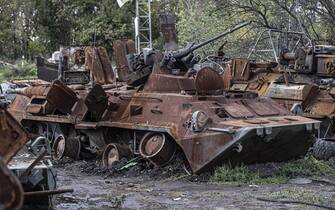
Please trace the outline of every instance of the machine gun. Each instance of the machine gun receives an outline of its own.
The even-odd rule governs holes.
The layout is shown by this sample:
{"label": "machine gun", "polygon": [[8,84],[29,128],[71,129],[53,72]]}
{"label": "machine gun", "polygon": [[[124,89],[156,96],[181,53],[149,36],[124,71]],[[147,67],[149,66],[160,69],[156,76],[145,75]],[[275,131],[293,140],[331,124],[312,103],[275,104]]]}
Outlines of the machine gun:
{"label": "machine gun", "polygon": [[184,64],[188,62],[183,62],[182,59],[184,59],[192,63],[192,59],[193,59],[192,53],[196,50],[204,46],[221,38],[238,30],[250,24],[251,22],[252,21],[247,21],[236,26],[218,35],[207,40],[196,45],[194,43],[190,44],[189,44],[184,48],[174,51],[169,51],[165,52],[160,64],[160,67],[164,69],[172,70],[177,68],[179,63],[183,63]]}

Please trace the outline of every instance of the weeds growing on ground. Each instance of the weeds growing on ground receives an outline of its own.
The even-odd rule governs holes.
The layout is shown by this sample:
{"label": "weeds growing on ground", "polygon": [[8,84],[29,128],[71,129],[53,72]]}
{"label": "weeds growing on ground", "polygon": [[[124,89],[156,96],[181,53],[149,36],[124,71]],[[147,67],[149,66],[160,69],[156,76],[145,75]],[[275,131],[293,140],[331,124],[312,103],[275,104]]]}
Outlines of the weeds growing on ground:
{"label": "weeds growing on ground", "polygon": [[315,158],[311,156],[304,159],[302,159],[289,162],[286,163],[281,166],[279,172],[270,176],[265,177],[261,177],[258,172],[253,172],[249,170],[246,166],[239,166],[233,167],[229,165],[225,165],[217,168],[214,173],[210,180],[211,182],[220,183],[248,184],[277,184],[286,183],[289,179],[297,177],[317,177],[323,175],[335,175],[335,171],[334,164],[335,160],[325,161],[320,161],[315,159]]}
{"label": "weeds growing on ground", "polygon": [[333,168],[331,164],[333,160],[328,161],[324,161],[318,160],[311,156],[310,156],[305,159],[302,159],[286,163],[282,168],[281,171],[283,175],[289,178],[300,177],[312,177],[330,174],[335,174],[335,168]]}
{"label": "weeds growing on ground", "polygon": [[287,180],[287,178],[283,176],[279,175],[272,176],[266,177],[260,177],[259,173],[256,173],[251,171],[245,166],[241,166],[233,167],[229,165],[224,165],[224,166],[217,168],[214,173],[210,180],[212,182],[239,184],[256,184],[285,183]]}
{"label": "weeds growing on ground", "polygon": [[270,194],[269,195],[274,198],[279,199],[288,199],[297,200],[315,203],[325,203],[330,199],[325,198],[315,192],[311,191],[302,190],[298,189],[285,189],[275,192],[273,192]]}

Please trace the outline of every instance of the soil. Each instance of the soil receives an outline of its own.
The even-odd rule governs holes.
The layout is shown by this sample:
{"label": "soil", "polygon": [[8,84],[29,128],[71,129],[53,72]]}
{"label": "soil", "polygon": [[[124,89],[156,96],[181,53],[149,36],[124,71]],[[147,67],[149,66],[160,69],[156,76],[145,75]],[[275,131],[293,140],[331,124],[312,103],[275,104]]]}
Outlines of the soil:
{"label": "soil", "polygon": [[[64,194],[56,196],[56,205],[55,209],[59,210],[74,209],[189,209],[316,209],[316,207],[299,204],[285,204],[261,201],[257,198],[285,199],[302,200],[313,203],[317,203],[329,206],[335,206],[335,177],[321,177],[331,182],[322,182],[313,180],[307,184],[298,184],[294,182],[278,185],[241,185],[213,184],[208,182],[210,174],[206,173],[199,176],[195,175],[189,175],[184,169],[183,161],[175,161],[174,163],[162,168],[157,168],[145,162],[139,161],[136,165],[124,170],[119,170],[128,163],[124,159],[109,169],[102,168],[100,161],[76,161],[66,160],[56,164],[58,180],[58,188],[73,188],[75,191],[71,194]],[[264,176],[275,173],[278,167],[275,163],[248,166],[251,170],[262,169],[264,172]]]}

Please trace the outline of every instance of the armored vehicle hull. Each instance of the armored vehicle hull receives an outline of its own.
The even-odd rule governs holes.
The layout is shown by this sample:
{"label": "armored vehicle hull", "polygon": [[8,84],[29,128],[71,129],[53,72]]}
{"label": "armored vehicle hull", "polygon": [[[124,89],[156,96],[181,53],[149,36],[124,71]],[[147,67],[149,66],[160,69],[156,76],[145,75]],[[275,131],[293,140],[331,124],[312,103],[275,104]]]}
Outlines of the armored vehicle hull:
{"label": "armored vehicle hull", "polygon": [[[107,144],[114,144],[104,154],[107,165],[121,157],[143,156],[155,165],[160,166],[169,163],[178,152],[184,155],[193,172],[197,173],[211,168],[216,165],[229,162],[234,164],[273,161],[284,161],[297,156],[304,155],[312,144],[312,139],[319,129],[319,121],[309,119],[299,116],[294,116],[286,109],[269,99],[256,97],[253,93],[223,91],[223,78],[213,69],[204,69],[198,72],[196,76],[188,77],[164,73],[157,62],[148,80],[142,88],[130,88],[126,86],[110,88],[105,88],[99,84],[82,90],[74,90],[56,81],[41,94],[42,103],[33,104],[33,99],[26,105],[18,102],[23,96],[16,97],[11,109],[33,133],[44,131],[46,135],[53,130],[54,150],[57,159],[67,155],[74,158],[83,158],[101,154]],[[122,146],[131,151],[131,155],[126,155],[121,148]],[[67,104],[54,102],[56,98],[66,100]],[[209,87],[205,85],[209,79],[216,85]],[[42,104],[49,109],[36,108]],[[12,107],[18,104],[24,107]]]}
{"label": "armored vehicle hull", "polygon": [[104,165],[108,166],[122,158],[142,157],[157,166],[167,165],[180,152],[194,173],[199,173],[220,164],[229,162],[234,164],[273,161],[283,161],[305,154],[312,143],[312,139],[319,129],[320,122],[291,114],[288,110],[269,99],[257,97],[253,92],[225,91],[227,71],[200,62],[199,56],[194,56],[194,51],[248,25],[246,21],[210,39],[196,45],[191,44],[184,48],[176,50],[172,49],[163,53],[155,50],[147,50],[137,55],[125,55],[132,50],[131,41],[116,42],[115,49],[118,76],[126,83],[109,85],[100,84],[84,85],[79,88],[75,86],[68,86],[57,80],[50,85],[42,88],[27,89],[14,100],[10,109],[32,133],[43,133],[53,144],[53,155],[56,160],[66,156],[78,159],[102,155]]}

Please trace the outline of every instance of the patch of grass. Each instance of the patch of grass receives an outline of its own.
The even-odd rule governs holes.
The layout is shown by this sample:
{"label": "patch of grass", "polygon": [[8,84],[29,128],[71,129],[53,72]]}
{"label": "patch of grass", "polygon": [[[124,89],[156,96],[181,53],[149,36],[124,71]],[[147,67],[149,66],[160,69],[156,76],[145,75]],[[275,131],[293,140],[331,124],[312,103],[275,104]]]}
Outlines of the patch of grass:
{"label": "patch of grass", "polygon": [[1,70],[0,68],[0,82],[4,81],[5,79],[5,77],[2,71]]}
{"label": "patch of grass", "polygon": [[291,200],[302,201],[312,203],[328,203],[332,205],[335,204],[335,201],[330,197],[325,197],[319,194],[317,194],[317,192],[303,190],[293,189],[286,189],[275,192],[272,192],[269,196],[275,199],[287,199]]}
{"label": "patch of grass", "polygon": [[278,176],[264,177],[260,177],[259,173],[252,172],[245,166],[232,167],[228,165],[226,165],[216,169],[213,175],[210,180],[212,182],[220,182],[236,184],[258,184],[285,183],[287,180],[287,178],[283,176]]}
{"label": "patch of grass", "polygon": [[331,175],[335,175],[335,170],[332,166],[332,162],[333,160],[328,161],[324,161],[316,160],[314,157],[310,156],[305,159],[302,159],[286,163],[281,169],[281,173],[285,176],[290,178],[299,177],[312,177],[330,174]]}
{"label": "patch of grass", "polygon": [[279,172],[271,176],[266,177],[260,176],[259,172],[253,172],[249,170],[246,166],[242,166],[232,167],[229,165],[225,165],[216,169],[210,180],[211,182],[218,183],[246,184],[254,184],[258,185],[267,184],[277,184],[286,183],[289,179],[297,177],[317,177],[323,175],[335,175],[335,168],[333,168],[334,164],[334,160],[326,161],[321,161],[317,160],[313,157],[307,157],[306,159],[302,159],[289,162],[284,164],[280,168]]}

